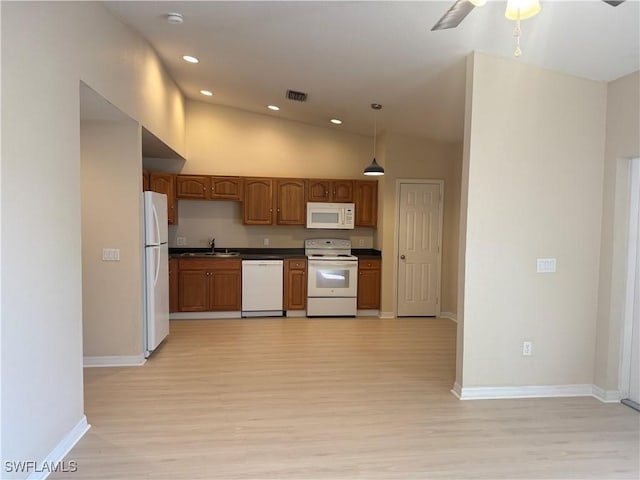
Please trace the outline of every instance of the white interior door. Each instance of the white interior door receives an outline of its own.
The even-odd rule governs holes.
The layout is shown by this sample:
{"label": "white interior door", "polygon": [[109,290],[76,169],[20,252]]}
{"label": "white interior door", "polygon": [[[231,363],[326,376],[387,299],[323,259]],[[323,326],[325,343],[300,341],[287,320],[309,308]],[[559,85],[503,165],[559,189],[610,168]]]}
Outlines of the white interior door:
{"label": "white interior door", "polygon": [[640,255],[636,255],[634,301],[632,328],[630,377],[629,382],[629,393],[628,398],[637,404],[640,404],[640,292]]}
{"label": "white interior door", "polygon": [[421,183],[409,182],[399,182],[398,237],[397,284],[397,316],[436,316],[440,314],[441,239],[442,227],[442,182],[431,182],[425,181]]}

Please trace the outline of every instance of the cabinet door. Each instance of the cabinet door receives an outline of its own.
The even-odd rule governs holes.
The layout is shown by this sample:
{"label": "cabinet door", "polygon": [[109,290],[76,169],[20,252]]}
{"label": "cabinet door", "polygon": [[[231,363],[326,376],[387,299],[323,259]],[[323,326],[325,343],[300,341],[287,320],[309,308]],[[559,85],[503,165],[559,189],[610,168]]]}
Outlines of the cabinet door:
{"label": "cabinet door", "polygon": [[150,172],[150,190],[156,192],[166,194],[167,198],[168,224],[177,224],[177,211],[175,189],[175,175],[161,172]]}
{"label": "cabinet door", "polygon": [[349,180],[336,180],[332,182],[332,202],[336,202],[340,203],[342,202],[349,203],[353,202],[353,181]]}
{"label": "cabinet door", "polygon": [[381,271],[381,264],[380,260],[375,259],[373,260],[361,260],[359,263],[358,290],[357,299],[357,309],[380,309]]}
{"label": "cabinet door", "polygon": [[215,176],[211,178],[211,182],[210,199],[221,199],[241,201],[242,199],[242,177],[229,177]]}
{"label": "cabinet door", "polygon": [[284,296],[283,302],[285,310],[302,310],[306,309],[307,291],[307,261],[304,259],[287,259],[285,262],[285,273]]}
{"label": "cabinet door", "polygon": [[330,202],[330,194],[331,182],[328,180],[307,180],[307,201],[312,202]]}
{"label": "cabinet door", "polygon": [[196,199],[203,200],[208,198],[210,181],[208,176],[186,175],[176,175],[176,197],[180,199]]}
{"label": "cabinet door", "polygon": [[269,178],[246,178],[244,184],[243,222],[248,225],[271,225],[273,222],[273,198],[272,189],[273,181]]}
{"label": "cabinet door", "polygon": [[178,301],[179,311],[184,312],[200,312],[209,310],[209,273],[205,270],[187,270],[181,269],[179,272],[179,296]]}
{"label": "cabinet door", "polygon": [[175,312],[179,311],[179,294],[178,259],[172,257],[169,261],[169,312]]}
{"label": "cabinet door", "polygon": [[306,225],[306,219],[305,185],[304,180],[290,179],[278,179],[276,182],[276,196],[277,200],[276,219],[276,223],[280,225]]}
{"label": "cabinet door", "polygon": [[377,224],[377,206],[378,202],[377,195],[377,181],[358,180],[354,181],[355,189],[355,227],[375,227]]}
{"label": "cabinet door", "polygon": [[143,170],[142,175],[142,191],[149,191],[150,189],[150,175],[149,171],[145,170]]}
{"label": "cabinet door", "polygon": [[241,310],[241,294],[242,290],[241,283],[241,270],[219,270],[218,269],[208,272],[210,276],[209,305],[211,311],[236,311]]}

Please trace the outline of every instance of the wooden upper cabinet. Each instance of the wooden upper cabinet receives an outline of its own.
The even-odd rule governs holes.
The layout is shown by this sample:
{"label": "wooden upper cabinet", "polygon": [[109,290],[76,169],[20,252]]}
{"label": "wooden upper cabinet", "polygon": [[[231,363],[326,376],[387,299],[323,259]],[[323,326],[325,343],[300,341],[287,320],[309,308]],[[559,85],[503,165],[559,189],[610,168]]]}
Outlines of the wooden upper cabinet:
{"label": "wooden upper cabinet", "polygon": [[353,181],[349,180],[335,180],[331,182],[332,186],[332,202],[344,202],[349,203],[353,202]]}
{"label": "wooden upper cabinet", "polygon": [[150,190],[159,193],[167,195],[168,224],[177,224],[176,185],[175,179],[176,175],[162,172],[150,172]]}
{"label": "wooden upper cabinet", "polygon": [[176,180],[176,197],[179,199],[197,199],[201,200],[208,199],[210,187],[210,179],[208,176],[186,175],[177,175]]}
{"label": "wooden upper cabinet", "polygon": [[377,189],[378,184],[377,180],[354,180],[355,193],[354,197],[355,209],[355,227],[376,227],[377,223],[377,208],[378,204]]}
{"label": "wooden upper cabinet", "polygon": [[149,171],[145,170],[143,170],[142,175],[142,190],[145,191],[149,191],[150,189],[150,175]]}
{"label": "wooden upper cabinet", "polygon": [[241,177],[235,177],[213,176],[211,180],[210,199],[220,199],[242,201],[242,190],[243,182]]}
{"label": "wooden upper cabinet", "polygon": [[306,225],[305,182],[303,179],[276,179],[276,223],[280,225]]}
{"label": "wooden upper cabinet", "polygon": [[273,222],[273,180],[270,178],[244,178],[243,223],[247,225],[271,225]]}
{"label": "wooden upper cabinet", "polygon": [[307,182],[307,201],[312,202],[326,202],[349,203],[353,202],[353,181],[349,180],[336,180],[314,179],[309,179]]}

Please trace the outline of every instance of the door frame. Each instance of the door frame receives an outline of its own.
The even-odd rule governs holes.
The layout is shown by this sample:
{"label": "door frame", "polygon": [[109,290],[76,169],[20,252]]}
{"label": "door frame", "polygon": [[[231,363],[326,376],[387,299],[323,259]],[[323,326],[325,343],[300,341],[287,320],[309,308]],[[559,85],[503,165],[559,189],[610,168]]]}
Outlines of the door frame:
{"label": "door frame", "polygon": [[400,193],[402,184],[431,184],[439,186],[440,199],[439,206],[439,227],[438,244],[439,248],[438,255],[438,265],[439,275],[437,281],[437,293],[439,300],[437,306],[437,313],[436,317],[440,317],[442,302],[442,245],[444,218],[443,216],[444,208],[444,179],[413,179],[396,179],[395,187],[396,191],[395,200],[396,204],[395,211],[394,240],[393,278],[394,280],[394,316],[398,318],[398,284],[399,254],[399,240],[400,208]]}
{"label": "door frame", "polygon": [[619,377],[619,391],[622,399],[628,397],[630,388],[632,332],[635,297],[635,283],[640,280],[636,278],[636,263],[640,254],[640,227],[639,223],[640,209],[640,157],[635,157],[629,163],[629,173],[630,177],[629,190],[629,197],[628,236],[626,286],[624,314],[621,336],[621,347]]}

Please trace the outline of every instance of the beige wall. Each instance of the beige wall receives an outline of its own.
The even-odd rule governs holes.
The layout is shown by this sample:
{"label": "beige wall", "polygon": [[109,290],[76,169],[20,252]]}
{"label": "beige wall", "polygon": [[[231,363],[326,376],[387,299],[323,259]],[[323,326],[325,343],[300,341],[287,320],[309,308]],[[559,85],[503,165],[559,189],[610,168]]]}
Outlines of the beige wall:
{"label": "beige wall", "polygon": [[164,70],[150,46],[94,2],[1,2],[2,74],[2,228],[2,390],[2,461],[31,459],[41,461],[83,418],[82,363],[82,298],[79,86],[82,80],[123,111],[146,126],[175,150],[183,152],[184,132],[181,94]]}
{"label": "beige wall", "polygon": [[[124,118],[122,122],[81,122],[82,273],[83,353],[85,357],[108,356],[142,356],[143,350],[142,336],[143,300],[142,283],[143,279],[142,262],[142,236],[140,220],[141,147],[140,130],[137,122]],[[102,261],[102,248],[118,248],[120,252],[120,262]]]}
{"label": "beige wall", "polygon": [[595,378],[594,383],[605,390],[618,390],[619,380],[622,321],[624,317],[628,242],[629,172],[630,158],[640,156],[640,73],[636,72],[610,83],[607,88],[607,113],[602,228],[600,259],[600,277],[595,368]]}
{"label": "beige wall", "polygon": [[[606,86],[601,83],[561,74],[510,60],[475,54],[473,69],[473,93],[470,122],[467,220],[466,225],[464,314],[463,387],[583,384],[592,384],[599,268],[606,102]],[[557,257],[557,274],[536,274],[536,257]],[[523,340],[533,341],[533,356],[522,357]]]}
{"label": "beige wall", "polygon": [[396,312],[396,269],[397,235],[395,227],[397,211],[396,196],[396,179],[427,179],[444,180],[443,254],[442,259],[442,298],[441,311],[455,314],[457,306],[457,266],[460,183],[460,173],[462,157],[461,145],[442,143],[410,136],[389,133],[384,136],[384,162],[385,174],[380,194],[382,198],[381,206],[384,229],[381,235],[381,244],[384,258],[382,276],[382,311],[389,315]]}

